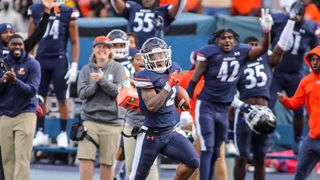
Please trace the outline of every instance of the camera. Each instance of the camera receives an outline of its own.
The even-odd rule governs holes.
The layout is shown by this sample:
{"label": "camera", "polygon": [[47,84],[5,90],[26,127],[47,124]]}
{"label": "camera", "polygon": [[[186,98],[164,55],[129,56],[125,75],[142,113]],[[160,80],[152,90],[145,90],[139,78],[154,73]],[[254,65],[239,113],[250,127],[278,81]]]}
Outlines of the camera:
{"label": "camera", "polygon": [[75,122],[77,123],[72,124],[70,136],[70,139],[74,141],[78,141],[82,140],[86,137],[87,133],[87,130],[85,126],[83,126],[82,122]]}
{"label": "camera", "polygon": [[2,69],[3,67],[6,72],[11,70],[11,66],[6,60],[1,58],[0,61],[0,66]]}

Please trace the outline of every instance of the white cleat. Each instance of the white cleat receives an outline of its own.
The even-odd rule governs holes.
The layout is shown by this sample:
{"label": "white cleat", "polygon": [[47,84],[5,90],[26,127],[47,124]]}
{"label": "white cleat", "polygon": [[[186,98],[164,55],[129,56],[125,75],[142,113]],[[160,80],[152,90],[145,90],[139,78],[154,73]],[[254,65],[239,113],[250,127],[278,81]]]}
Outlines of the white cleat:
{"label": "white cleat", "polygon": [[63,148],[68,148],[69,144],[68,146],[68,140],[67,133],[64,131],[62,131],[57,137],[57,143],[58,147]]}
{"label": "white cleat", "polygon": [[36,135],[33,141],[33,146],[44,146],[48,145],[48,135],[43,133],[42,131],[37,131]]}

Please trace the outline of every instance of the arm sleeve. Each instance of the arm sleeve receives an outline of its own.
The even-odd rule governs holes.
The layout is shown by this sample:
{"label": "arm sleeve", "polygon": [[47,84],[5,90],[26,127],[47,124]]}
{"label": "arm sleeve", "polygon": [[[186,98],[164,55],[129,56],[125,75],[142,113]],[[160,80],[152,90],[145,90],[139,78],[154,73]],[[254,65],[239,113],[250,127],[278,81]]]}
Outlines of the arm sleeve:
{"label": "arm sleeve", "polygon": [[98,82],[100,86],[103,90],[105,92],[109,95],[115,97],[117,96],[119,92],[118,91],[119,84],[125,79],[126,75],[126,74],[125,70],[123,66],[119,64],[119,65],[116,71],[115,70],[114,78],[113,82],[109,81],[106,76],[101,80]]}
{"label": "arm sleeve", "polygon": [[84,68],[80,71],[79,78],[77,84],[77,89],[78,95],[81,100],[84,100],[89,98],[94,95],[97,89],[97,83],[90,83],[88,75],[89,75],[89,72]]}
{"label": "arm sleeve", "polygon": [[28,53],[32,50],[37,43],[41,40],[46,30],[48,23],[50,15],[50,14],[44,12],[39,24],[34,32],[24,41],[25,45],[25,51]]}
{"label": "arm sleeve", "polygon": [[286,97],[280,102],[286,107],[286,108],[294,110],[299,108],[305,104],[306,90],[305,92],[304,86],[304,82],[306,82],[302,80],[297,89],[293,97],[290,98]]}
{"label": "arm sleeve", "polygon": [[28,77],[26,82],[24,82],[19,79],[16,80],[15,85],[19,91],[27,96],[31,97],[35,96],[37,91],[39,87],[41,76],[40,66],[39,63],[35,60],[30,60],[34,62],[31,65]]}

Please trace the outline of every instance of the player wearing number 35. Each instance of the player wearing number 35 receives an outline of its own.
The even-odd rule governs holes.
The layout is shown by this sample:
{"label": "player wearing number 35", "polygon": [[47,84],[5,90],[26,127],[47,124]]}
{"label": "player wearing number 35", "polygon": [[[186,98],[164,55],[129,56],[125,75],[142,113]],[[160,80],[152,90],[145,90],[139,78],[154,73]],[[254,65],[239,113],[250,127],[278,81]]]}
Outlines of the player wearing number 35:
{"label": "player wearing number 35", "polygon": [[204,87],[197,98],[195,113],[197,134],[200,140],[201,149],[200,168],[200,180],[207,180],[212,179],[212,175],[214,171],[215,162],[219,155],[220,147],[222,143],[226,138],[228,126],[228,108],[230,105],[236,92],[237,79],[238,79],[240,70],[248,60],[255,60],[265,52],[267,52],[271,28],[273,21],[267,10],[262,9],[260,21],[264,33],[262,42],[262,46],[252,49],[250,45],[239,43],[239,35],[231,29],[223,29],[218,31],[213,34],[213,40],[216,44],[203,46],[199,51],[197,55],[197,59],[194,73],[187,88],[188,93],[191,98],[193,95],[194,89],[197,83],[203,74],[205,81]]}
{"label": "player wearing number 35", "polygon": [[[65,6],[63,6],[64,0],[54,0],[55,4],[51,12],[47,28],[42,40],[40,41],[36,56],[36,58],[40,63],[42,76],[38,93],[43,96],[45,101],[43,109],[46,113],[46,98],[51,80],[54,86],[54,91],[58,100],[60,116],[61,132],[58,136],[57,139],[58,146],[66,148],[68,145],[68,141],[66,133],[65,133],[67,121],[66,121],[69,117],[69,109],[67,101],[68,94],[67,93],[68,85],[76,81],[79,55],[79,43],[78,30],[76,20],[79,16],[79,12],[75,9]],[[43,5],[38,3],[31,6],[28,12],[30,16],[29,33],[34,31],[39,23],[41,16]],[[43,126],[43,120],[39,120],[37,125],[38,131],[34,141],[34,146],[47,144],[47,138],[44,138],[42,132],[39,131]],[[71,49],[71,54],[72,62],[70,68],[67,57],[67,42],[70,37]]]}
{"label": "player wearing number 35", "polygon": [[170,25],[181,12],[184,8],[186,0],[178,0],[177,4],[171,5],[159,6],[159,0],[139,0],[139,4],[135,2],[131,1],[117,0],[111,0],[111,3],[116,12],[128,20],[128,28],[129,32],[133,32],[137,35],[139,44],[139,49],[147,39],[155,36],[156,30],[162,29],[165,33],[167,31]]}

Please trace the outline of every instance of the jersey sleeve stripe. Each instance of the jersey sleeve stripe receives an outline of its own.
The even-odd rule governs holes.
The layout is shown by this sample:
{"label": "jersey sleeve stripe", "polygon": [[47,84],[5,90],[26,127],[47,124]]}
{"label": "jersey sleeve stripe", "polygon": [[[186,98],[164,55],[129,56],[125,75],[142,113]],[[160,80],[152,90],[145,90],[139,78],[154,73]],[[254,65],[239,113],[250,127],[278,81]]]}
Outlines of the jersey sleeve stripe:
{"label": "jersey sleeve stripe", "polygon": [[154,88],[153,84],[151,83],[153,82],[142,81],[136,80],[135,78],[134,83],[137,88]]}
{"label": "jersey sleeve stripe", "polygon": [[197,59],[196,57],[197,61],[203,61],[201,62],[206,61],[206,58],[203,54],[199,53],[197,55]]}
{"label": "jersey sleeve stripe", "polygon": [[74,21],[74,19],[78,19],[80,15],[79,11],[77,10],[73,10],[72,15],[71,13],[71,17]]}

